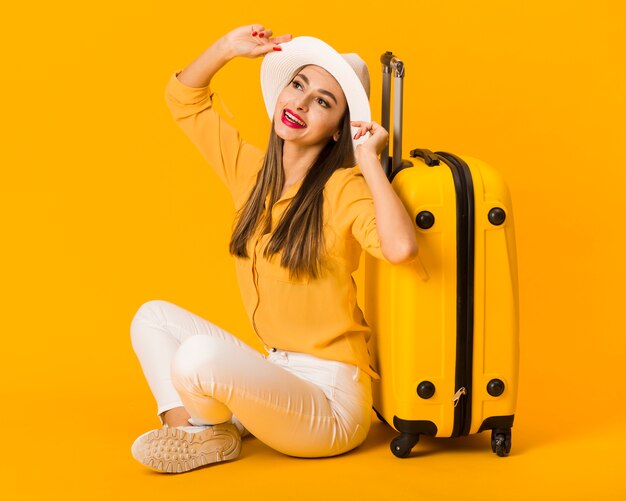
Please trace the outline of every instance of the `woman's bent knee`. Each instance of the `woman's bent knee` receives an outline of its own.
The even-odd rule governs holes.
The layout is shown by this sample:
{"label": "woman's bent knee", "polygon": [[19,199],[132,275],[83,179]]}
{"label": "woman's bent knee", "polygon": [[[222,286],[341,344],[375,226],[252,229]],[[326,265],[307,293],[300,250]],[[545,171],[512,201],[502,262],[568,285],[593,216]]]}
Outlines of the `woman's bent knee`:
{"label": "woman's bent knee", "polygon": [[163,310],[172,304],[163,300],[149,300],[141,305],[135,313],[131,322],[131,331],[133,325],[144,320],[151,323],[163,323],[164,319]]}
{"label": "woman's bent knee", "polygon": [[153,325],[162,325],[164,322],[164,317],[163,310],[172,303],[162,300],[149,300],[141,305],[134,315],[131,321],[130,325],[131,345],[135,348],[139,339],[143,338],[146,332],[145,326]]}
{"label": "woman's bent knee", "polygon": [[200,374],[202,374],[204,379],[204,383],[211,385],[215,369],[224,363],[223,349],[224,345],[224,341],[208,336],[193,336],[182,342],[174,355],[171,365],[171,371],[172,381],[175,387],[181,387],[198,386],[200,382]]}

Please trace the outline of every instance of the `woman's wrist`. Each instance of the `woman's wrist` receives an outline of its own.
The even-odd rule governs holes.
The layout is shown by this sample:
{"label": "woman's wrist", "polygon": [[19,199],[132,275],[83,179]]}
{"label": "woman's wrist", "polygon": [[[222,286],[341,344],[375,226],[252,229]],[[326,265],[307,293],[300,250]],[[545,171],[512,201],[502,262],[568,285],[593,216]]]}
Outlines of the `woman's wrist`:
{"label": "woman's wrist", "polygon": [[224,35],[211,45],[209,49],[212,49],[217,57],[221,60],[222,64],[225,64],[235,58],[236,56]]}
{"label": "woman's wrist", "polygon": [[380,166],[380,163],[378,155],[374,150],[366,149],[359,147],[358,149],[357,162],[361,167],[366,165],[365,169],[368,166],[375,165]]}

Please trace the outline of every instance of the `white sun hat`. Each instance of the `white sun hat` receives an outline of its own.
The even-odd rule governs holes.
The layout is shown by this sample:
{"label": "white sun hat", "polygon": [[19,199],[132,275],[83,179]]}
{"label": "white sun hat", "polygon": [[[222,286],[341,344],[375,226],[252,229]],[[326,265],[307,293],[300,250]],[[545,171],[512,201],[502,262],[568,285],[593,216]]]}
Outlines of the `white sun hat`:
{"label": "white sun hat", "polygon": [[[369,102],[370,81],[367,65],[356,53],[341,54],[329,45],[321,40],[311,36],[301,36],[280,44],[282,51],[272,51],[264,56],[261,67],[261,87],[266,109],[270,119],[273,119],[277,99],[282,90],[286,87],[294,71],[299,67],[310,64],[320,66],[326,70],[337,80],[343,91],[348,104],[351,121],[371,121],[371,112]],[[352,139],[354,148],[369,138],[369,133],[356,140]],[[358,128],[351,127],[353,138]]]}

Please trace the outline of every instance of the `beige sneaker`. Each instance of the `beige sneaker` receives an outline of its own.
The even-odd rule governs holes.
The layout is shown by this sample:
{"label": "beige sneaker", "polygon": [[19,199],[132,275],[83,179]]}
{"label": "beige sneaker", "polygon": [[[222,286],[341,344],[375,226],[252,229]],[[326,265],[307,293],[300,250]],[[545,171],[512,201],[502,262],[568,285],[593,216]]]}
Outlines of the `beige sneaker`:
{"label": "beige sneaker", "polygon": [[195,426],[167,427],[147,432],[136,439],[131,448],[131,452],[134,458],[146,466],[154,470],[169,473],[181,473],[212,463],[230,460],[237,458],[241,449],[241,437],[237,428],[231,422],[209,426]]}

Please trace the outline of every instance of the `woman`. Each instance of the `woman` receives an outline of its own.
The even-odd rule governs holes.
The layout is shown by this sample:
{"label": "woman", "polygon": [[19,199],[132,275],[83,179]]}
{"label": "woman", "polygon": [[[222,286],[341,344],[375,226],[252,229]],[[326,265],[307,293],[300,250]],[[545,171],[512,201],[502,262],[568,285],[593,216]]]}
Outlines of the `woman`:
{"label": "woman", "polygon": [[[367,345],[370,331],[358,306],[352,273],[357,269],[362,249],[393,264],[413,260],[418,249],[412,221],[386,178],[378,157],[388,140],[388,132],[369,118],[369,75],[365,64],[357,54],[340,54],[319,39],[308,37],[275,36],[261,25],[238,27],[222,37],[186,68],[173,73],[164,94],[175,121],[197,147],[231,192],[237,213],[230,244],[245,307],[253,327],[269,354],[263,355],[214,324],[171,303],[158,300],[146,302],[134,316],[131,326],[132,343],[156,402],[163,427],[140,435],[131,447],[134,458],[157,471],[182,472],[208,464],[238,457],[242,436],[250,433],[280,452],[297,457],[323,457],[345,453],[365,441],[371,418],[371,377],[379,378],[370,366]],[[261,69],[262,92],[272,125],[266,153],[241,139],[237,131],[214,110],[210,83],[215,73],[233,57],[264,57]]]}

